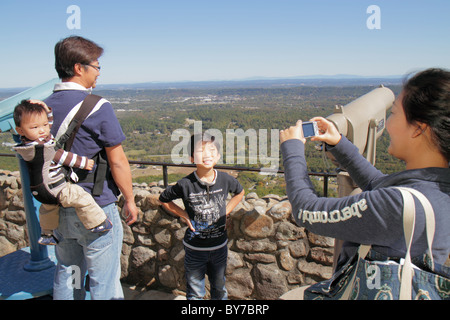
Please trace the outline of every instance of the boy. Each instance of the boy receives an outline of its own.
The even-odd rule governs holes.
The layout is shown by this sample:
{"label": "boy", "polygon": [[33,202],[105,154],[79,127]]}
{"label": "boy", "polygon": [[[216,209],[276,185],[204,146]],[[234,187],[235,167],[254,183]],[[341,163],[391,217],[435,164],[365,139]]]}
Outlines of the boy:
{"label": "boy", "polygon": [[56,142],[50,132],[52,121],[52,112],[45,103],[35,100],[23,100],[15,109],[13,114],[17,132],[21,137],[22,142],[13,148],[20,154],[27,163],[29,171],[32,194],[37,200],[41,202],[39,219],[42,231],[42,235],[38,242],[43,245],[56,245],[58,242],[51,231],[58,227],[59,215],[59,204],[65,207],[71,206],[76,207],[77,214],[86,228],[96,233],[108,231],[112,228],[112,224],[106,217],[105,213],[96,203],[93,198],[80,187],[67,181],[67,175],[63,166],[69,166],[89,170],[93,169],[94,161],[63,150],[55,148]]}
{"label": "boy", "polygon": [[[202,299],[205,294],[205,274],[207,274],[211,285],[211,299],[227,300],[227,291],[225,287],[225,273],[228,253],[227,244],[226,219],[228,215],[241,200],[244,194],[244,190],[238,181],[226,173],[215,170],[214,167],[220,158],[220,147],[213,136],[199,134],[191,136],[189,147],[192,162],[196,164],[196,170],[192,173],[166,189],[159,197],[163,207],[184,219],[188,225],[183,242],[185,247],[185,267],[187,286],[186,298],[189,300],[194,299]],[[185,211],[171,201],[181,197],[185,207]],[[226,200],[229,192],[234,195],[226,205]]]}

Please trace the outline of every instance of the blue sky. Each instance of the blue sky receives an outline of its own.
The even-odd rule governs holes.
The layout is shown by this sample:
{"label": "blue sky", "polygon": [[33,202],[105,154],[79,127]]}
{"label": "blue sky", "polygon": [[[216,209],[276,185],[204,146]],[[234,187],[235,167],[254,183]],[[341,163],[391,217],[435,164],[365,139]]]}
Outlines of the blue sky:
{"label": "blue sky", "polygon": [[[102,69],[98,84],[242,79],[254,77],[280,77],[346,74],[369,76],[400,75],[428,67],[450,67],[450,0],[415,1],[411,0],[183,0],[136,1],[76,0],[0,0],[0,88],[34,86],[55,77],[53,49],[56,42],[69,35],[80,35],[95,41],[106,50],[100,61]],[[372,14],[365,11],[371,4],[380,7],[380,29],[369,29],[365,23]],[[66,10],[71,4],[80,7],[80,29],[69,29],[65,23],[73,15]]]}

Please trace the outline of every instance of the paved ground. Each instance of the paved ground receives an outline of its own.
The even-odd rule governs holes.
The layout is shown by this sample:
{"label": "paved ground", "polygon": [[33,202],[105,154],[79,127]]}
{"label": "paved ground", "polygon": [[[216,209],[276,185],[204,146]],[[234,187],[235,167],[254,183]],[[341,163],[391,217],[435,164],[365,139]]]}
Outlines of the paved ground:
{"label": "paved ground", "polygon": [[164,291],[151,290],[147,290],[134,287],[126,284],[122,284],[125,298],[125,300],[186,300],[185,296],[181,295],[176,295],[172,293],[162,292]]}

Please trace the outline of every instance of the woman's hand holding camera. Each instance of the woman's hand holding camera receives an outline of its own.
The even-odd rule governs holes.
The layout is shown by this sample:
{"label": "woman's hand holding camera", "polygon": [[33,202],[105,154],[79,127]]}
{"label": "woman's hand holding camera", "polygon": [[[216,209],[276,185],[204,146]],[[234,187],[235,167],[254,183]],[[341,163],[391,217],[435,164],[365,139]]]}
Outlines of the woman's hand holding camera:
{"label": "woman's hand holding camera", "polygon": [[306,143],[306,140],[303,135],[302,122],[301,120],[298,120],[295,126],[291,126],[290,128],[283,130],[280,131],[280,143],[282,143],[285,141],[292,139],[298,139],[302,141],[304,143]]}
{"label": "woman's hand holding camera", "polygon": [[319,131],[319,135],[311,138],[311,141],[321,141],[326,143],[329,145],[333,146],[338,144],[341,139],[341,135],[333,123],[326,119],[322,117],[315,117],[310,121],[316,121]]}
{"label": "woman's hand holding camera", "polygon": [[[322,141],[330,145],[335,145],[339,143],[341,136],[339,132],[333,123],[329,121],[322,117],[314,117],[309,121],[316,121],[319,131],[319,135],[312,137],[310,141]],[[287,140],[294,139],[299,139],[305,144],[306,140],[303,135],[302,122],[301,120],[298,120],[295,126],[291,126],[290,128],[280,131],[280,144]]]}

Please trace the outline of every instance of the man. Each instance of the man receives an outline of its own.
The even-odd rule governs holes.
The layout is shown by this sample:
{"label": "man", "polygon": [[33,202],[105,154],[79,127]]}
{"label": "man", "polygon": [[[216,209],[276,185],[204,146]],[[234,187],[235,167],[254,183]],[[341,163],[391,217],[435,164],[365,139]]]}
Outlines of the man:
{"label": "man", "polygon": [[[120,281],[120,262],[123,234],[120,216],[116,206],[117,197],[120,191],[125,199],[123,213],[129,225],[137,220],[137,209],[134,200],[130,167],[121,144],[125,137],[111,105],[107,100],[101,99],[94,108],[93,112],[86,118],[76,135],[71,151],[90,158],[106,153],[110,174],[104,174],[103,188],[101,192],[93,194],[95,172],[87,175],[80,172],[78,184],[92,194],[113,224],[112,230],[102,234],[97,234],[87,231],[81,224],[73,208],[60,208],[60,226],[54,231],[59,241],[56,249],[57,265],[53,293],[54,299],[85,299],[84,276],[87,270],[89,277],[89,288],[92,299],[123,299],[123,293]],[[53,94],[44,101],[53,111],[54,119],[52,133],[57,139],[65,130],[64,120],[72,109],[76,110],[95,87],[97,78],[100,74],[99,58],[104,50],[93,42],[78,36],[72,36],[58,42],[55,47],[55,68],[62,82],[55,85]]]}

